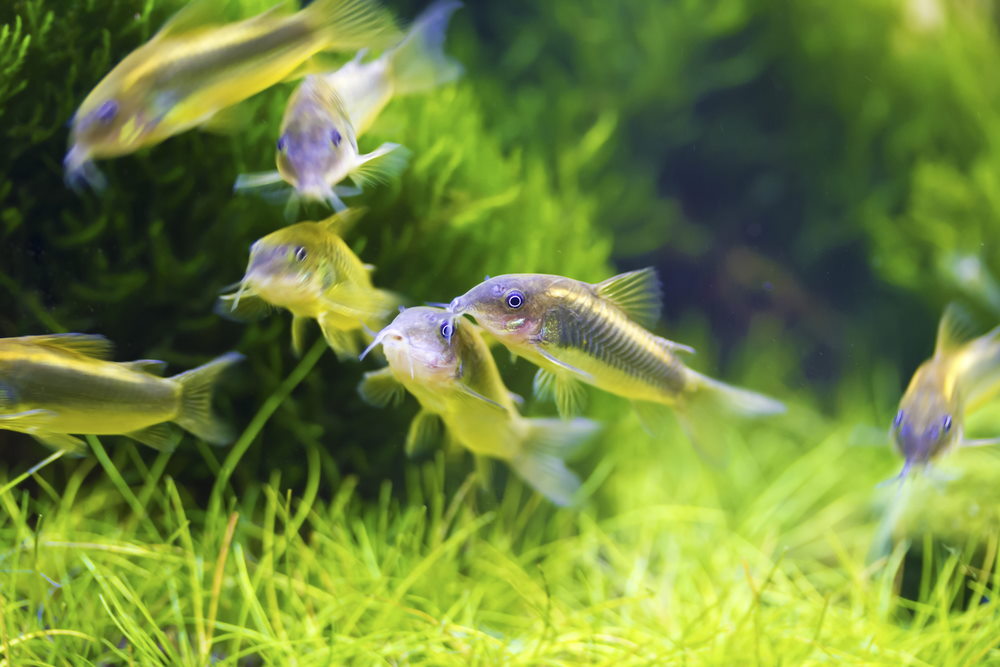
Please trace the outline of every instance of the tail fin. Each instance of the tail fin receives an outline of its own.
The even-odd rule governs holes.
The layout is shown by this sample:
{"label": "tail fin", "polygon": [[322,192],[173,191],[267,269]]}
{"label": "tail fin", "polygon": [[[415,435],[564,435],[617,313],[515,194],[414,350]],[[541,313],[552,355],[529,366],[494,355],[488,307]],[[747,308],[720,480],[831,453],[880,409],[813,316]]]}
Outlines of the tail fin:
{"label": "tail fin", "polygon": [[378,49],[387,47],[397,42],[400,34],[392,13],[383,7],[375,0],[317,0],[303,11],[308,13],[307,20],[327,35],[327,49],[339,51],[351,51],[366,48]]}
{"label": "tail fin", "polygon": [[725,444],[727,423],[726,415],[747,418],[759,417],[783,413],[786,409],[783,403],[765,395],[718,381],[688,369],[687,380],[690,390],[674,408],[680,424],[700,455],[710,463],[721,466],[725,461],[727,449]]}
{"label": "tail fin", "polygon": [[171,379],[181,384],[181,406],[178,415],[174,421],[183,428],[198,437],[212,444],[225,444],[234,440],[231,428],[222,422],[213,414],[211,405],[213,386],[220,373],[230,366],[242,360],[244,355],[231,352],[195,369],[176,375]]}
{"label": "tail fin", "polygon": [[462,65],[444,53],[443,48],[447,27],[451,16],[462,4],[455,0],[439,0],[422,13],[414,22],[403,41],[388,55],[394,93],[398,95],[420,92],[449,82],[459,77],[463,71]]}
{"label": "tail fin", "polygon": [[567,421],[556,419],[526,419],[527,433],[521,453],[509,463],[516,473],[535,489],[556,504],[562,506],[569,505],[580,484],[576,475],[566,467],[563,460],[598,430],[598,424],[588,419],[578,418]]}

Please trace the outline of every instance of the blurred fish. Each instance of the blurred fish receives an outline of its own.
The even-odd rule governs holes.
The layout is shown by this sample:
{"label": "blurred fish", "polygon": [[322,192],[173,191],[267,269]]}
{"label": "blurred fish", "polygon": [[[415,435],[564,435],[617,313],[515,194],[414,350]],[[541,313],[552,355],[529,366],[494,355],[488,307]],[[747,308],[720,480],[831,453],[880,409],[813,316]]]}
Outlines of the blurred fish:
{"label": "blurred fish", "polygon": [[645,328],[658,320],[661,304],[661,287],[655,271],[649,268],[619,275],[595,285],[555,275],[533,274],[511,274],[491,278],[451,302],[449,309],[457,314],[468,314],[509,349],[540,367],[535,379],[536,394],[554,396],[561,416],[576,414],[583,404],[581,381],[632,400],[645,425],[657,423],[664,404],[673,407],[687,433],[703,453],[719,438],[708,430],[718,421],[720,409],[748,417],[781,413],[785,405],[769,397],[711,379],[688,368],[678,357],[679,352],[693,353],[692,348],[654,335]]}
{"label": "blurred fish", "polygon": [[301,354],[304,325],[308,319],[316,319],[330,347],[341,357],[356,355],[361,346],[366,330],[373,333],[383,326],[401,302],[396,295],[373,287],[370,275],[373,267],[361,262],[340,235],[364,213],[364,209],[351,208],[320,222],[302,222],[278,230],[258,240],[251,246],[249,264],[237,290],[220,298],[218,313],[246,319],[264,315],[273,307],[287,308],[293,314],[292,333],[293,350]]}
{"label": "blurred fish", "polygon": [[979,303],[991,309],[995,314],[1000,315],[1000,284],[979,255],[970,253],[966,254],[956,252],[943,255],[939,263],[940,271],[948,281],[963,292],[966,297]]}
{"label": "blurred fish", "polygon": [[563,464],[563,458],[597,430],[596,424],[588,420],[529,419],[521,416],[515,406],[515,400],[504,385],[492,356],[475,326],[467,320],[461,321],[448,311],[429,307],[415,307],[403,311],[377,335],[371,347],[381,344],[389,364],[387,368],[366,374],[359,388],[361,396],[374,405],[385,405],[398,399],[404,388],[416,397],[422,409],[410,426],[405,450],[411,455],[424,449],[437,438],[442,421],[450,437],[475,454],[500,459],[506,462],[529,484],[556,504],[568,505],[579,486],[578,478]]}
{"label": "blurred fish", "polygon": [[[299,199],[323,201],[337,211],[346,208],[339,196],[356,194],[373,183],[390,181],[405,167],[409,153],[399,144],[385,143],[369,153],[360,154],[358,140],[393,97],[423,91],[453,80],[461,74],[462,67],[443,53],[443,43],[450,16],[462,3],[446,0],[432,5],[418,18],[402,41],[375,60],[364,62],[365,50],[335,72],[325,75],[308,75],[293,93],[286,108],[277,145],[277,171],[240,176],[235,186],[237,190],[255,189],[284,181],[294,187],[289,213],[293,213]],[[356,187],[334,187],[348,177]]]}
{"label": "blurred fish", "polygon": [[49,447],[77,454],[87,452],[84,441],[69,434],[124,435],[159,450],[171,450],[174,440],[171,422],[212,444],[224,444],[232,440],[231,430],[211,413],[212,386],[221,372],[244,357],[236,353],[226,354],[200,367],[169,378],[154,375],[166,365],[161,361],[110,362],[111,344],[102,336],[77,334],[55,334],[0,339],[0,428],[28,434]]}
{"label": "blurred fish", "polygon": [[119,156],[156,143],[195,126],[224,126],[228,119],[219,112],[283,80],[300,74],[304,62],[323,50],[352,50],[391,43],[399,37],[390,14],[371,0],[318,0],[299,12],[288,15],[283,3],[257,16],[237,22],[224,23],[223,12],[227,3],[222,0],[194,0],[164,25],[151,40],[127,56],[89,94],[72,119],[71,147],[64,161],[68,182],[74,186],[84,180],[99,188],[104,180],[92,163],[93,159]]}
{"label": "blurred fish", "polygon": [[939,324],[934,355],[918,367],[903,396],[890,430],[890,436],[897,450],[904,458],[904,465],[899,477],[903,478],[915,467],[926,468],[928,463],[960,447],[1000,444],[1000,438],[980,439],[966,439],[964,432],[965,417],[995,397],[1000,390],[1000,325],[984,335],[970,339],[969,327],[961,310],[953,303],[945,309]]}

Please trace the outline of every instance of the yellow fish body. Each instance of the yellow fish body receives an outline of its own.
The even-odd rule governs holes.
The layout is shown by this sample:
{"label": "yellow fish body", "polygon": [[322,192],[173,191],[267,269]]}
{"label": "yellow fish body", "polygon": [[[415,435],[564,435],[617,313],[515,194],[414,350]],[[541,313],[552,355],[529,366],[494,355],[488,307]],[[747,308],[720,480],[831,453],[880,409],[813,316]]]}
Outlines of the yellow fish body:
{"label": "yellow fish body", "polygon": [[77,334],[57,334],[0,339],[0,428],[29,434],[48,446],[78,454],[87,451],[84,442],[70,434],[124,435],[158,449],[168,449],[174,441],[168,423],[172,422],[211,443],[222,444],[231,441],[231,432],[211,413],[211,390],[220,372],[243,358],[240,354],[230,353],[196,369],[168,378],[159,377],[151,373],[164,365],[156,361],[114,362],[107,360],[111,350],[109,342],[101,336]]}
{"label": "yellow fish body", "polygon": [[[366,155],[359,152],[358,140],[393,97],[422,91],[458,78],[462,67],[443,53],[443,41],[450,16],[460,5],[459,1],[445,0],[433,5],[419,17],[401,42],[371,62],[361,62],[366,50],[334,72],[324,75],[314,74],[306,77],[290,98],[283,117],[277,147],[277,171],[243,175],[237,181],[236,190],[250,189],[284,181],[294,188],[292,206],[300,199],[325,202],[335,210],[345,209],[339,195],[353,194],[375,182],[392,179],[405,165],[409,154],[399,144],[385,143]],[[356,188],[334,187],[350,177]]]}
{"label": "yellow fish body", "polygon": [[317,321],[330,347],[341,357],[356,355],[367,331],[374,332],[382,327],[401,302],[395,294],[373,287],[370,274],[373,267],[363,263],[339,235],[362,214],[364,210],[355,208],[338,213],[321,222],[302,222],[277,230],[252,244],[248,266],[236,292],[221,297],[220,312],[244,317],[262,314],[272,307],[285,308],[293,314],[292,336],[293,348],[301,353],[303,328],[309,318]]}
{"label": "yellow fish body", "polygon": [[373,404],[384,405],[395,399],[403,388],[417,399],[422,408],[410,428],[406,448],[410,453],[424,448],[442,423],[451,438],[474,454],[504,460],[534,488],[558,504],[567,505],[580,485],[576,476],[564,466],[562,458],[596,431],[596,424],[586,419],[569,420],[522,418],[501,378],[493,358],[478,330],[471,322],[457,320],[453,314],[437,308],[416,307],[402,311],[393,322],[378,334],[372,346],[380,343],[390,366],[384,370],[367,373],[359,389],[363,397]]}
{"label": "yellow fish body", "polygon": [[293,14],[283,13],[281,5],[255,17],[236,22],[222,23],[218,15],[226,3],[219,0],[195,0],[175,16],[151,40],[127,56],[88,95],[72,119],[71,146],[64,163],[70,183],[82,178],[100,186],[101,178],[91,161],[95,159],[124,155],[210,121],[219,112],[293,75],[311,56],[328,49],[350,50],[381,44],[397,35],[391,16],[370,0],[317,0],[308,7]]}
{"label": "yellow fish body", "polygon": [[999,444],[1000,439],[967,439],[964,434],[965,418],[1000,392],[1000,327],[971,340],[962,334],[959,313],[956,307],[950,306],[945,310],[939,325],[934,355],[918,367],[901,400],[890,431],[890,436],[897,450],[905,459],[903,477],[915,466],[922,467],[959,447]]}
{"label": "yellow fish body", "polygon": [[687,418],[687,413],[700,405],[709,405],[747,416],[774,414],[784,411],[784,404],[763,395],[719,382],[688,368],[677,354],[693,349],[655,335],[646,329],[659,317],[661,293],[658,278],[652,268],[621,274],[596,285],[555,275],[537,274],[511,274],[491,278],[451,302],[449,309],[457,314],[467,314],[511,351],[541,367],[535,377],[536,394],[554,394],[560,414],[566,416],[579,411],[583,400],[581,382],[634,401],[643,419],[653,416],[648,404],[667,405],[674,407],[692,439],[706,445],[694,431],[700,426]]}

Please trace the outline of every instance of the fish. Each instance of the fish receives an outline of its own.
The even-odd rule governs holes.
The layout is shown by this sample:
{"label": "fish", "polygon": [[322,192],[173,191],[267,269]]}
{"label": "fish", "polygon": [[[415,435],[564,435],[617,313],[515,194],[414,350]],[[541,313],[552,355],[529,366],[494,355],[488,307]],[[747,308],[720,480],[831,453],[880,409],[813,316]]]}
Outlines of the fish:
{"label": "fish", "polygon": [[[293,187],[287,215],[294,216],[300,200],[324,202],[337,212],[347,207],[340,197],[357,194],[376,183],[392,181],[407,164],[410,152],[400,144],[388,142],[368,153],[360,153],[358,142],[392,98],[424,91],[457,79],[464,70],[459,63],[444,54],[443,45],[450,17],[462,4],[453,0],[444,0],[434,4],[418,17],[402,41],[372,61],[364,62],[368,50],[362,50],[349,62],[329,74],[308,74],[291,96],[285,110],[276,147],[277,171],[241,175],[234,186],[237,191],[253,190],[283,182]],[[355,187],[337,185],[349,178]]]}
{"label": "fish", "polygon": [[582,418],[567,421],[551,418],[525,418],[518,412],[515,398],[504,384],[493,357],[474,324],[440,308],[421,306],[404,310],[376,336],[369,349],[381,345],[388,363],[388,367],[366,373],[359,387],[361,397],[372,405],[384,406],[398,401],[405,390],[415,397],[422,408],[410,425],[405,448],[410,455],[422,451],[445,430],[449,437],[475,455],[504,461],[533,488],[557,505],[570,505],[581,484],[576,475],[565,466],[564,459],[597,431],[596,422]]}
{"label": "fish", "polygon": [[211,404],[213,387],[220,373],[244,358],[241,354],[231,352],[195,369],[167,378],[158,376],[165,366],[164,362],[153,360],[111,362],[112,347],[107,338],[98,335],[72,333],[0,338],[0,428],[28,434],[46,446],[77,456],[87,452],[86,442],[72,434],[123,435],[160,451],[171,451],[176,443],[174,424],[207,442],[218,445],[229,443],[234,438],[231,429],[212,413]]}
{"label": "fish", "polygon": [[341,237],[365,212],[364,208],[351,208],[318,222],[307,221],[287,226],[259,239],[251,245],[248,266],[234,292],[221,296],[216,309],[221,314],[239,319],[255,319],[275,308],[284,308],[292,313],[292,346],[297,355],[302,353],[305,324],[312,319],[317,321],[328,344],[340,358],[355,357],[364,342],[383,326],[402,303],[402,299],[394,293],[374,287],[370,276],[375,267],[363,263]]}
{"label": "fish", "polygon": [[965,418],[994,398],[1000,391],[1000,325],[979,337],[970,337],[968,319],[957,304],[951,303],[945,309],[939,322],[933,356],[918,367],[904,392],[889,431],[890,440],[905,462],[898,478],[902,481],[913,469],[925,469],[932,462],[959,448],[1000,444],[1000,438],[971,439],[965,435]]}
{"label": "fish", "polygon": [[320,52],[331,50],[348,51],[391,44],[399,39],[393,16],[372,0],[317,0],[301,11],[288,14],[284,3],[246,20],[225,23],[224,11],[228,3],[222,0],[193,0],[161,28],[149,41],[128,55],[91,90],[71,120],[70,147],[64,160],[67,182],[74,187],[85,184],[101,189],[105,180],[92,162],[96,159],[123,156],[198,126],[220,128],[233,121],[229,108],[283,80],[303,75],[308,60]]}
{"label": "fish", "polygon": [[662,302],[660,281],[654,269],[648,268],[617,275],[595,285],[553,274],[510,274],[489,278],[450,303],[449,310],[457,314],[468,315],[516,356],[522,357],[539,367],[534,379],[534,391],[541,397],[554,397],[559,414],[564,417],[579,413],[585,401],[584,383],[632,401],[643,424],[654,431],[664,405],[672,407],[686,433],[702,454],[709,455],[718,436],[709,429],[718,421],[720,410],[749,418],[784,412],[784,404],[773,398],[715,380],[688,367],[679,355],[694,353],[693,348],[656,335],[647,329],[658,320]]}

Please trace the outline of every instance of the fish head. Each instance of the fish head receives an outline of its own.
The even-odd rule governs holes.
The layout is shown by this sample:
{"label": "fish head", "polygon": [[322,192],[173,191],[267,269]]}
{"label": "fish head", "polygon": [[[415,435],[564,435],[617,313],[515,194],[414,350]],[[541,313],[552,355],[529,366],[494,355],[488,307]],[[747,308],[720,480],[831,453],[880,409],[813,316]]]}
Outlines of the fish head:
{"label": "fish head", "polygon": [[133,151],[141,147],[160,120],[155,111],[145,108],[135,95],[125,95],[113,85],[114,82],[105,81],[98,85],[84,101],[70,121],[70,147],[64,159],[67,180],[71,182],[83,180],[97,186],[102,184],[94,182],[97,177],[91,162],[95,158],[119,156]]}
{"label": "fish head", "polygon": [[479,325],[501,340],[508,343],[524,343],[540,333],[547,312],[554,304],[549,288],[561,277],[538,274],[508,274],[489,278],[450,303],[449,310],[457,314],[470,314]]}
{"label": "fish head", "polygon": [[240,289],[247,289],[273,305],[285,307],[295,311],[301,311],[317,305],[323,294],[337,279],[334,263],[331,259],[331,250],[328,235],[319,223],[303,222],[281,229],[258,240],[251,245],[249,262]]}
{"label": "fish head", "polygon": [[427,383],[446,383],[460,375],[462,337],[458,329],[460,325],[458,315],[442,309],[422,306],[405,309],[387,326],[377,334],[372,346],[381,344],[390,366],[397,376]]}
{"label": "fish head", "polygon": [[283,179],[294,187],[302,198],[332,203],[337,200],[332,187],[347,177],[358,153],[355,135],[347,116],[324,95],[330,92],[321,86],[314,77],[309,77],[291,101],[276,146],[277,168]]}
{"label": "fish head", "polygon": [[896,448],[908,464],[926,464],[957,445],[962,438],[961,408],[940,391],[918,387],[919,391],[908,391],[900,405],[891,427],[890,433]]}

